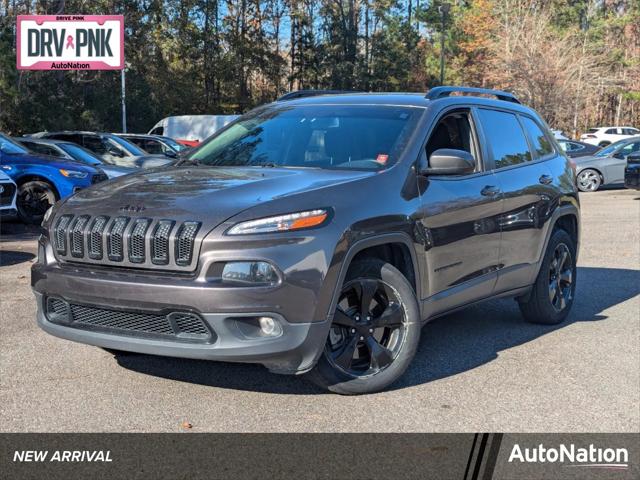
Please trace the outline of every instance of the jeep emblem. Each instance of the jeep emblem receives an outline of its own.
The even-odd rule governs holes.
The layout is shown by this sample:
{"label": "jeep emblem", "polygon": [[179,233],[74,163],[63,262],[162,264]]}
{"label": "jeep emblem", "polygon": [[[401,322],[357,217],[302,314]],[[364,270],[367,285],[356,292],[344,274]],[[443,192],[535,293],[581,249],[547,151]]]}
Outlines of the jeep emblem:
{"label": "jeep emblem", "polygon": [[120,211],[127,212],[138,213],[146,209],[143,205],[125,205],[120,208]]}

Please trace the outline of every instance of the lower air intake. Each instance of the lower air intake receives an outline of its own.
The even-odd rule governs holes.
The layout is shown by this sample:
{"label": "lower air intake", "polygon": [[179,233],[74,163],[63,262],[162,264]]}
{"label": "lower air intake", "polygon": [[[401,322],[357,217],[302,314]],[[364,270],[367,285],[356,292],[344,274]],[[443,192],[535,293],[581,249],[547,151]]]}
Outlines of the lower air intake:
{"label": "lower air intake", "polygon": [[69,303],[58,298],[48,298],[46,304],[46,313],[49,321],[80,329],[104,331],[117,334],[196,343],[212,343],[215,339],[214,334],[199,315],[189,312],[173,312],[165,314],[126,311]]}

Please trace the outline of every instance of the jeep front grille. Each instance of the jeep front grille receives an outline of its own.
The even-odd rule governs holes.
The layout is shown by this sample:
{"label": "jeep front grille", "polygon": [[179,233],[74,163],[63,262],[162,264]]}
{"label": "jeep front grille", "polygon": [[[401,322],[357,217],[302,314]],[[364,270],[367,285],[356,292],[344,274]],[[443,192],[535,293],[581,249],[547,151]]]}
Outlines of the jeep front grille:
{"label": "jeep front grille", "polygon": [[215,335],[200,316],[191,312],[175,311],[167,313],[147,312],[138,312],[71,303],[59,298],[49,297],[46,301],[46,315],[51,322],[81,329],[102,331],[125,335],[131,335],[187,342],[212,343],[215,339]]}
{"label": "jeep front grille", "polygon": [[137,218],[122,216],[112,218],[102,215],[94,217],[87,215],[63,215],[54,222],[50,233],[56,255],[59,259],[76,262],[129,267],[193,271],[197,262],[196,253],[196,239],[201,223],[192,221],[180,222],[164,219]]}

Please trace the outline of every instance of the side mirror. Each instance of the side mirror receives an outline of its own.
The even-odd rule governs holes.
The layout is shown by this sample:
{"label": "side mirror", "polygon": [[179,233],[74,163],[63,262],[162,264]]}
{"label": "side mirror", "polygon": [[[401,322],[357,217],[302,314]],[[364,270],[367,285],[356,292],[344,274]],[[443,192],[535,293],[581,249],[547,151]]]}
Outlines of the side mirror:
{"label": "side mirror", "polygon": [[170,158],[177,158],[178,154],[174,150],[168,149],[167,148],[164,152],[164,155]]}
{"label": "side mirror", "polygon": [[420,173],[424,175],[455,175],[471,173],[475,170],[475,160],[472,154],[464,150],[450,149],[438,149],[431,154],[428,167],[421,169]]}
{"label": "side mirror", "polygon": [[640,164],[640,151],[638,152],[634,152],[630,154],[626,157],[627,159],[627,163],[630,164]]}
{"label": "side mirror", "polygon": [[623,160],[625,159],[625,155],[621,153],[615,153],[613,156],[614,158]]}

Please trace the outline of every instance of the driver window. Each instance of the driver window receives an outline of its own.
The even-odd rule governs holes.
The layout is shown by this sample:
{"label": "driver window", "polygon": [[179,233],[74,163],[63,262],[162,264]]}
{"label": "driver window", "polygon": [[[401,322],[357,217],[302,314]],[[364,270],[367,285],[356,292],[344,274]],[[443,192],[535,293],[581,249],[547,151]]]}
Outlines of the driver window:
{"label": "driver window", "polygon": [[476,159],[476,171],[478,170],[475,144],[470,120],[469,119],[469,112],[463,111],[449,114],[439,120],[430,137],[427,143],[426,148],[427,159],[431,157],[432,153],[439,149],[453,149],[462,150],[472,154]]}

